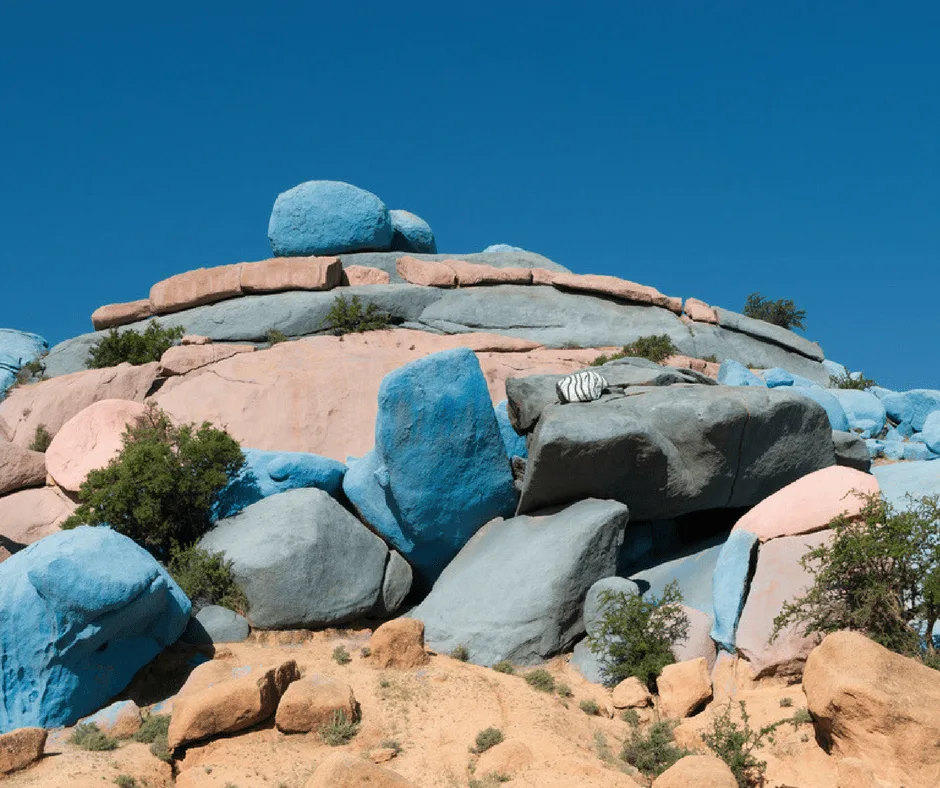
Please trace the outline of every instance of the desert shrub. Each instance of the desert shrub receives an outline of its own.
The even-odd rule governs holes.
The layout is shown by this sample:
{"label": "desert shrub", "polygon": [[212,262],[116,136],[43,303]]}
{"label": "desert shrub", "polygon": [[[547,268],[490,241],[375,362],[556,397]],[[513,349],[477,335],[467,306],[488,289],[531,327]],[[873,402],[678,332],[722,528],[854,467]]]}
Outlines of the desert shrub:
{"label": "desert shrub", "polygon": [[151,320],[142,334],[134,329],[126,329],[119,332],[115,327],[90,348],[86,364],[89,369],[97,369],[115,366],[125,362],[135,365],[140,365],[159,360],[168,349],[178,343],[185,333],[181,327],[163,329],[156,320]]}
{"label": "desert shrub", "polygon": [[813,720],[812,716],[806,707],[797,710],[789,720],[794,725],[792,726],[797,727],[802,724],[811,724]]}
{"label": "desert shrub", "polygon": [[495,663],[492,667],[494,671],[510,675],[514,674],[515,669],[513,664],[508,660],[502,660]]}
{"label": "desert shrub", "polygon": [[332,657],[337,664],[344,665],[351,663],[352,659],[347,649],[344,646],[340,645],[335,647],[332,653]]}
{"label": "desert shrub", "polygon": [[631,725],[630,736],[625,740],[621,753],[621,759],[637,769],[649,778],[654,778],[676,763],[681,758],[691,753],[687,750],[676,746],[674,739],[674,722],[666,720],[659,720],[650,725],[644,733],[638,725]]}
{"label": "desert shrub", "polygon": [[854,378],[851,374],[846,372],[840,375],[830,375],[830,379],[829,384],[830,388],[834,388],[852,390],[865,390],[877,386],[877,381],[866,377],[863,372],[857,374]]}
{"label": "desert shrub", "polygon": [[68,740],[69,743],[86,750],[93,751],[110,751],[118,748],[118,740],[101,732],[95,723],[81,723],[76,725]]}
{"label": "desert shrub", "polygon": [[114,780],[115,785],[119,788],[138,788],[139,784],[135,778],[128,775],[122,774],[117,776]]}
{"label": "desert shrub", "polygon": [[552,675],[547,671],[543,669],[537,669],[525,674],[525,680],[530,686],[539,691],[546,692],[552,692],[555,688],[555,681]]}
{"label": "desert shrub", "polygon": [[344,711],[340,710],[334,712],[331,722],[323,726],[319,730],[319,735],[322,741],[331,746],[338,746],[348,743],[358,732],[358,723],[352,720],[348,719]]}
{"label": "desert shrub", "polygon": [[706,362],[713,363],[718,363],[718,359],[716,355],[712,354],[705,356],[701,357],[701,360]]}
{"label": "desert shrub", "polygon": [[504,737],[500,729],[493,727],[488,727],[477,734],[475,741],[475,747],[474,752],[478,753],[482,753],[503,741]]}
{"label": "desert shrub", "polygon": [[508,782],[512,779],[510,775],[501,773],[491,772],[479,778],[470,778],[468,782],[468,788],[496,788],[503,783]]}
{"label": "desert shrub", "polygon": [[608,685],[612,686],[633,675],[644,682],[651,690],[655,688],[656,678],[665,666],[675,661],[672,646],[688,637],[689,620],[682,607],[682,595],[675,579],[666,586],[661,598],[606,591],[601,593],[601,620],[594,632],[588,636],[588,644],[601,665]]}
{"label": "desert shrub", "polygon": [[44,364],[41,359],[34,359],[19,369],[15,376],[15,385],[23,385],[31,381],[35,378],[42,379],[45,368]]}
{"label": "desert shrub", "polygon": [[792,707],[793,703],[792,698],[788,697],[785,697],[780,700],[779,705],[783,708],[787,708]]}
{"label": "desert shrub", "polygon": [[174,551],[192,545],[211,528],[210,513],[221,492],[244,465],[244,458],[238,443],[225,432],[205,422],[198,428],[193,425],[174,426],[162,411],[152,407],[142,420],[125,431],[121,453],[104,468],[91,471],[79,491],[80,505],[61,527],[69,529],[81,524],[107,525],[132,539],[162,561],[169,561]]}
{"label": "desert shrub", "polygon": [[450,656],[454,659],[461,662],[467,662],[469,659],[469,651],[466,645],[459,644],[451,651]]}
{"label": "desert shrub", "polygon": [[748,295],[743,310],[745,316],[764,321],[788,329],[798,328],[805,331],[806,311],[797,308],[794,302],[790,299],[779,299],[775,301],[770,301],[757,292]]}
{"label": "desert shrub", "polygon": [[132,737],[134,741],[144,743],[152,743],[160,739],[161,737],[166,738],[171,718],[170,715],[152,714],[145,717],[142,721],[141,727],[138,730]]}
{"label": "desert shrub", "polygon": [[363,658],[367,658],[371,656],[371,649],[368,645],[360,649],[360,656]]}
{"label": "desert shrub", "polygon": [[940,500],[936,496],[909,500],[906,510],[899,511],[879,495],[866,496],[859,518],[836,517],[830,524],[832,540],[808,552],[800,562],[812,578],[812,584],[804,595],[784,605],[774,622],[774,638],[786,626],[797,623],[805,634],[823,634],[844,629],[856,630],[893,651],[913,657],[932,658],[937,654],[932,637],[924,638],[919,632],[932,632],[940,616]]}
{"label": "desert shrub", "polygon": [[36,428],[33,439],[28,448],[33,451],[45,453],[52,441],[52,437],[48,430],[44,424],[39,424]]}
{"label": "desert shrub", "polygon": [[388,328],[390,323],[389,315],[379,310],[377,304],[371,303],[364,307],[358,296],[353,296],[348,303],[344,296],[340,295],[335,298],[327,318],[332,333],[339,336],[350,333],[357,333]]}
{"label": "desert shrub", "polygon": [[773,731],[787,720],[782,720],[756,731],[751,728],[744,701],[740,701],[741,725],[732,719],[730,702],[713,718],[709,729],[700,736],[708,748],[726,763],[734,775],[739,788],[756,788],[763,785],[766,763],[757,759],[753,753],[767,742],[773,743]]}
{"label": "desert shrub", "polygon": [[556,687],[556,691],[559,696],[565,698],[569,698],[573,696],[573,692],[570,687],[567,683],[559,683]]}
{"label": "desert shrub", "polygon": [[403,750],[401,743],[395,739],[386,739],[381,741],[379,746],[386,749],[390,749],[394,751],[396,755],[400,754]]}
{"label": "desert shrub", "polygon": [[666,334],[654,335],[640,337],[632,343],[625,345],[621,351],[610,356],[600,355],[592,362],[592,366],[598,366],[617,359],[628,357],[640,357],[659,363],[671,356],[679,353],[679,349],[675,346],[671,338]]}
{"label": "desert shrub", "polygon": [[600,707],[596,701],[592,699],[585,699],[580,702],[579,707],[584,713],[590,716],[596,716],[600,714]]}
{"label": "desert shrub", "polygon": [[620,718],[625,722],[634,727],[640,725],[640,719],[639,714],[636,709],[630,708],[623,711]]}
{"label": "desert shrub", "polygon": [[240,612],[245,612],[248,606],[247,599],[243,591],[234,578],[231,561],[226,561],[223,552],[210,552],[191,544],[190,548],[174,549],[168,567],[169,572],[197,608],[209,605],[218,605]]}
{"label": "desert shrub", "polygon": [[271,346],[288,341],[289,341],[289,337],[282,332],[276,329],[271,329],[266,334],[266,342]]}

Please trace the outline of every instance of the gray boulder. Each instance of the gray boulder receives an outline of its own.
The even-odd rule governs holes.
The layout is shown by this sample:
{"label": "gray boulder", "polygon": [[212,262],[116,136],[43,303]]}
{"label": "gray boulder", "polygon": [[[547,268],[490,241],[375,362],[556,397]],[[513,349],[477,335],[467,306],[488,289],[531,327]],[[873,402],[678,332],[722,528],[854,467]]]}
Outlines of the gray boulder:
{"label": "gray boulder", "polygon": [[182,642],[199,645],[205,645],[217,643],[242,642],[250,635],[250,627],[248,621],[242,616],[227,608],[215,605],[210,605],[203,608],[194,616],[190,620],[181,638]]}
{"label": "gray boulder", "polygon": [[865,440],[853,433],[834,430],[832,434],[835,453],[836,464],[856,469],[866,473],[871,472],[872,460]]}
{"label": "gray boulder", "polygon": [[631,580],[616,576],[611,576],[597,581],[591,587],[586,594],[583,607],[583,618],[585,630],[588,634],[595,635],[602,619],[604,603],[602,598],[605,593],[622,594],[629,596],[636,596],[640,594],[638,585]]}
{"label": "gray boulder", "polygon": [[606,397],[596,402],[547,406],[529,440],[529,457],[518,513],[526,513],[587,498],[613,499],[628,504],[633,520],[660,520],[702,510],[751,506],[804,475],[835,463],[830,424],[823,407],[791,390],[713,386],[676,386],[636,390],[630,396]]}
{"label": "gray boulder", "polygon": [[821,363],[825,357],[821,347],[816,343],[806,339],[789,330],[770,323],[745,316],[720,307],[716,307],[720,327],[746,334],[781,347]]}
{"label": "gray boulder", "polygon": [[425,622],[426,639],[434,649],[447,653],[460,644],[468,646],[471,662],[487,666],[504,659],[525,665],[540,661],[569,647],[584,632],[582,606],[586,593],[597,580],[614,574],[617,555],[629,517],[627,507],[614,501],[583,500],[563,510],[490,522],[481,529],[444,570],[426,599],[408,614]]}
{"label": "gray boulder", "polygon": [[604,684],[607,679],[605,670],[591,649],[587,638],[579,641],[573,649],[570,664],[574,665],[587,681],[598,684]]}
{"label": "gray boulder", "polygon": [[385,543],[325,492],[311,487],[274,495],[248,507],[233,517],[222,520],[198,543],[201,548],[222,554],[231,562],[235,578],[246,594],[249,605],[247,617],[252,626],[259,629],[311,628],[343,622],[372,611],[378,603],[383,584],[388,553]]}
{"label": "gray boulder", "polygon": [[413,571],[411,565],[396,550],[390,550],[388,563],[386,567],[381,594],[381,612],[387,614],[394,614],[401,606],[411,589],[413,581]]}

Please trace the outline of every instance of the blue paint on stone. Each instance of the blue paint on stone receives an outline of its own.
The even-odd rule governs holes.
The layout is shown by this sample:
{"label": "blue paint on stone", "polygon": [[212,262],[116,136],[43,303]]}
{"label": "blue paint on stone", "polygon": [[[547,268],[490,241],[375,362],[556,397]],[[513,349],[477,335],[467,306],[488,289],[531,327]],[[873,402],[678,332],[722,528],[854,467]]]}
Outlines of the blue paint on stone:
{"label": "blue paint on stone", "polygon": [[763,371],[762,377],[767,387],[772,388],[783,386],[816,388],[820,385],[811,379],[790,372],[783,368],[777,367],[768,369]]}
{"label": "blue paint on stone", "polygon": [[916,500],[927,496],[940,495],[940,462],[922,461],[920,462],[906,462],[872,467],[872,473],[877,479],[883,495],[898,510],[906,510],[909,504],[908,494]]}
{"label": "blue paint on stone", "polygon": [[846,389],[830,389],[829,391],[840,403],[848,419],[850,430],[858,433],[864,438],[878,438],[885,427],[887,416],[885,404],[876,396],[866,391]]}
{"label": "blue paint on stone", "polygon": [[523,458],[527,458],[527,444],[524,436],[517,434],[511,424],[508,413],[508,401],[504,400],[495,406],[494,410],[502,439],[505,447],[506,453],[508,457],[518,456]]}
{"label": "blue paint on stone", "polygon": [[732,359],[726,359],[720,366],[717,379],[719,384],[730,386],[755,386],[764,387],[765,383],[745,366],[739,362]]}
{"label": "blue paint on stone", "polygon": [[845,411],[839,401],[826,389],[819,387],[793,387],[792,390],[820,404],[826,411],[832,429],[837,431],[848,432],[850,427]]}
{"label": "blue paint on stone", "polygon": [[347,183],[335,181],[308,181],[279,195],[275,201],[269,223],[268,236],[275,256],[331,255],[359,251],[389,251],[392,243],[392,224],[386,206],[376,195]]}
{"label": "blue paint on stone", "polygon": [[29,363],[42,357],[48,350],[48,343],[44,338],[36,334],[10,329],[0,329],[0,398],[15,382],[17,372]]}
{"label": "blue paint on stone", "polygon": [[437,247],[434,234],[428,223],[420,217],[406,210],[389,210],[393,233],[390,250],[413,253],[437,253]]}
{"label": "blue paint on stone", "polygon": [[528,251],[523,248],[506,244],[495,244],[487,246],[481,253],[498,253],[521,252]]}
{"label": "blue paint on stone", "polygon": [[888,417],[896,423],[907,423],[917,432],[923,431],[927,417],[932,413],[940,410],[940,390],[916,389],[905,392],[895,393],[884,397],[883,401]]}
{"label": "blue paint on stone", "polygon": [[825,359],[821,362],[831,377],[843,377],[848,375],[848,369],[844,365],[831,360]]}
{"label": "blue paint on stone", "polygon": [[935,454],[940,454],[940,411],[933,411],[926,417],[921,434],[923,435],[924,441],[928,449]]}
{"label": "blue paint on stone", "polygon": [[154,558],[128,538],[104,527],[81,527],[47,536],[0,564],[0,653],[3,657],[0,678],[0,733],[27,726],[54,727],[68,724],[99,709],[125,688],[137,672],[166,647],[176,641],[187,625],[192,605],[184,593]]}
{"label": "blue paint on stone", "polygon": [[745,601],[754,558],[758,545],[758,536],[746,530],[737,530],[732,532],[719,553],[713,576],[712,593],[714,612],[714,624],[710,636],[720,647],[729,652],[734,653],[736,630]]}
{"label": "blue paint on stone", "polygon": [[406,365],[384,377],[380,387],[375,450],[349,468],[342,489],[361,515],[409,561],[423,580],[432,582],[479,528],[496,517],[513,515],[517,501],[510,464],[479,362],[471,350],[460,348],[433,354]]}

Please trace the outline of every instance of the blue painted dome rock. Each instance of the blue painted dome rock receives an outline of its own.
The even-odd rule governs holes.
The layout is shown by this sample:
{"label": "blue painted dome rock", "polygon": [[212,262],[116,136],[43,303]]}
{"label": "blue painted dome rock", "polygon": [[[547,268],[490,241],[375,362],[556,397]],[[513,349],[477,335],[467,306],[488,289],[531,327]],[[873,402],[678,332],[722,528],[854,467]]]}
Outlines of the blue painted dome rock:
{"label": "blue painted dome rock", "polygon": [[393,236],[392,223],[387,207],[376,195],[344,182],[319,180],[306,182],[278,195],[270,217],[268,233],[273,252],[277,256],[331,255],[360,251],[390,251]]}
{"label": "blue painted dome rock", "polygon": [[434,234],[428,223],[419,216],[404,210],[391,210],[389,213],[392,225],[393,235],[391,245],[392,251],[397,251],[413,253],[426,253],[433,254],[438,251]]}

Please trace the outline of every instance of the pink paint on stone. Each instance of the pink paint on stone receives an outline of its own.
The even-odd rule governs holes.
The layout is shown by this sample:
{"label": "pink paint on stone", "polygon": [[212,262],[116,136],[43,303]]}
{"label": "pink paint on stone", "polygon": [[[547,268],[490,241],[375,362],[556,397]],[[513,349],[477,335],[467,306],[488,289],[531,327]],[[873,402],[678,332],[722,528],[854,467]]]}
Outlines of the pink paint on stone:
{"label": "pink paint on stone", "polygon": [[662,307],[667,309],[678,315],[682,313],[682,299],[678,297],[671,297],[659,294],[653,296],[653,305]]}
{"label": "pink paint on stone", "polygon": [[718,371],[720,367],[720,364],[692,357],[681,355],[677,355],[669,357],[662,362],[664,366],[682,369],[689,369],[699,372],[717,380]]}
{"label": "pink paint on stone", "polygon": [[301,290],[316,291],[329,290],[340,285],[342,277],[342,265],[337,257],[304,257],[276,258],[241,264],[241,290],[246,294],[276,292],[291,290]]}
{"label": "pink paint on stone", "polygon": [[834,518],[844,514],[849,517],[856,516],[865,506],[865,496],[880,494],[880,487],[875,476],[848,467],[832,466],[809,474],[788,485],[759,503],[737,521],[733,530],[746,530],[757,535],[761,542],[783,537],[809,533],[826,529]]}
{"label": "pink paint on stone", "polygon": [[674,645],[672,650],[677,662],[684,662],[700,658],[705,659],[708,670],[711,671],[715,663],[717,656],[716,646],[710,635],[713,623],[711,616],[701,611],[682,605],[683,610],[688,618],[689,622],[688,638]]}
{"label": "pink paint on stone", "polygon": [[[56,487],[43,487],[20,491],[0,498],[0,535],[6,541],[25,546],[60,530],[59,525],[75,510],[76,505],[70,500]],[[11,554],[0,547],[0,562]]]}
{"label": "pink paint on stone", "polygon": [[537,285],[553,285],[555,279],[558,274],[549,270],[541,268],[531,268],[532,284]]}
{"label": "pink paint on stone", "polygon": [[170,313],[235,297],[242,295],[241,280],[241,264],[236,264],[209,268],[202,268],[176,275],[153,285],[150,292],[150,303],[152,312],[156,315]]}
{"label": "pink paint on stone", "polygon": [[15,388],[0,405],[0,417],[6,424],[10,439],[19,446],[28,446],[34,439],[37,427],[42,424],[53,437],[69,419],[95,402],[106,399],[132,400],[142,402],[154,383],[159,364],[155,362],[137,366],[124,364],[104,369],[90,370],[57,377],[37,384]]}
{"label": "pink paint on stone", "polygon": [[46,478],[46,465],[44,456],[41,452],[32,451],[7,441],[0,441],[0,496],[23,489],[44,485]]}
{"label": "pink paint on stone", "polygon": [[793,625],[784,629],[771,644],[774,618],[780,613],[785,602],[792,601],[805,593],[813,579],[800,565],[800,560],[806,553],[830,540],[831,532],[825,531],[800,536],[782,537],[762,544],[759,549],[756,569],[737,629],[736,648],[739,655],[747,660],[757,677],[770,675],[799,676],[809,652],[820,642],[817,636],[803,637],[800,625]]}
{"label": "pink paint on stone", "polygon": [[148,408],[141,403],[127,400],[108,399],[97,402],[72,417],[58,432],[46,452],[46,462],[49,473],[59,486],[70,492],[77,492],[90,471],[104,467],[121,451],[123,434],[128,427],[146,414]]}
{"label": "pink paint on stone", "polygon": [[703,301],[694,298],[686,299],[684,307],[685,313],[694,321],[718,325],[718,316],[716,310]]}
{"label": "pink paint on stone", "polygon": [[210,337],[198,335],[184,335],[181,340],[181,345],[186,346],[194,346],[212,344],[212,340]]}
{"label": "pink paint on stone", "polygon": [[147,318],[152,314],[149,298],[130,302],[106,305],[98,308],[92,314],[91,318],[94,328],[98,330],[123,325]]}
{"label": "pink paint on stone", "polygon": [[350,265],[343,268],[341,285],[346,286],[381,285],[390,284],[390,277],[389,273],[380,269],[366,266],[354,265]]}
{"label": "pink paint on stone", "polygon": [[238,354],[254,352],[256,347],[249,345],[220,344],[205,344],[201,345],[185,345],[170,347],[160,359],[159,376],[166,376],[182,375],[197,369],[222,360]]}
{"label": "pink paint on stone", "polygon": [[515,267],[499,268],[491,265],[470,263],[463,261],[447,259],[441,262],[451,268],[457,276],[458,285],[462,287],[498,284],[518,284],[527,285],[532,283],[532,269]]}
{"label": "pink paint on stone", "polygon": [[454,270],[449,266],[439,262],[422,260],[407,256],[397,259],[397,270],[399,274],[406,282],[417,285],[439,287],[455,287],[457,279]]}
{"label": "pink paint on stone", "polygon": [[584,292],[609,296],[629,302],[659,306],[681,314],[681,299],[665,296],[653,287],[642,285],[613,276],[586,274],[553,273],[552,284],[559,289]]}

